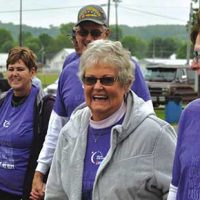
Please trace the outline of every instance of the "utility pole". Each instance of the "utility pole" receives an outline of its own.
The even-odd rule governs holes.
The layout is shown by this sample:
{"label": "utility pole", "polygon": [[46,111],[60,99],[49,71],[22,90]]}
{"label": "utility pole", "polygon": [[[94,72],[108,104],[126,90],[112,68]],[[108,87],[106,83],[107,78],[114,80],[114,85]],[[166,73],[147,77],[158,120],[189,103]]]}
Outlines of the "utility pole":
{"label": "utility pole", "polygon": [[22,0],[20,0],[20,23],[19,28],[20,26],[19,35],[19,46],[22,46]]}
{"label": "utility pole", "polygon": [[186,56],[187,60],[186,64],[189,65],[190,58],[191,44],[190,38],[191,28],[191,24],[193,12],[192,7],[192,1],[190,4],[190,9],[189,18],[187,32],[187,52]]}
{"label": "utility pole", "polygon": [[115,25],[116,37],[116,41],[120,40],[119,39],[118,28],[118,1],[117,0],[113,0],[115,3],[115,17],[116,21]]}
{"label": "utility pole", "polygon": [[109,23],[110,19],[109,21],[110,17],[110,0],[108,0],[108,4],[107,13],[107,23],[109,27]]}
{"label": "utility pole", "polygon": [[118,3],[122,1],[120,0],[113,0],[114,3],[115,1],[115,17],[116,21],[115,25],[116,37],[116,41],[120,40],[119,39],[119,35],[118,22]]}
{"label": "utility pole", "polygon": [[155,59],[155,38],[153,38],[152,41],[152,46],[153,44],[152,49],[152,58]]}

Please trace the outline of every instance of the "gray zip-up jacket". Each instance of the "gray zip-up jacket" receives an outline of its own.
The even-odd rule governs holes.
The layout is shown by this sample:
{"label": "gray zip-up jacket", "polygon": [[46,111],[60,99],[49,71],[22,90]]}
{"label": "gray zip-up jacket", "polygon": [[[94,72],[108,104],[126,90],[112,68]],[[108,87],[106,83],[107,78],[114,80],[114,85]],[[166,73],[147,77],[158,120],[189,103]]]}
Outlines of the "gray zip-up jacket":
{"label": "gray zip-up jacket", "polygon": [[[176,134],[174,130],[169,124],[155,116],[155,115],[146,103],[130,91],[126,100],[127,110],[123,123],[112,128],[111,136],[111,146],[103,162],[101,163],[97,172],[93,188],[93,200],[156,200],[167,199],[168,192],[171,179],[171,173],[176,141]],[[45,200],[81,200],[82,186],[82,179],[84,164],[85,150],[86,152],[87,130],[90,116],[91,116],[89,108],[82,105],[72,115],[70,120],[63,128],[61,132],[54,156],[52,165],[48,179]]]}

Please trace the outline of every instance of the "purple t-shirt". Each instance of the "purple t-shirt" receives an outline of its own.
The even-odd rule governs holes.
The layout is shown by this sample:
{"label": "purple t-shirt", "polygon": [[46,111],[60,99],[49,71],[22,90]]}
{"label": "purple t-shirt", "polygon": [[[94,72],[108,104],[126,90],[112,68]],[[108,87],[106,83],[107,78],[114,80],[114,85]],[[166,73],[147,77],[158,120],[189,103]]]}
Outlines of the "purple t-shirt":
{"label": "purple t-shirt", "polygon": [[13,93],[12,90],[8,91],[6,98],[1,106],[0,111],[0,172],[0,190],[11,193],[17,195],[22,195],[22,191],[23,187],[24,179],[27,168],[30,152],[30,148],[32,143],[33,137],[33,122],[34,104],[36,97],[38,93],[38,89],[36,87],[32,87],[30,95],[27,98],[24,103],[16,107],[11,106],[11,102]]}
{"label": "purple t-shirt", "polygon": [[84,162],[84,167],[83,178],[82,183],[83,181],[82,192],[82,200],[91,200],[92,198],[92,191],[93,185],[98,168],[101,163],[106,155],[110,147],[110,137],[111,127],[110,127],[103,129],[94,129],[90,127],[89,128],[88,130],[87,147]]}
{"label": "purple t-shirt", "polygon": [[[75,59],[75,61],[71,62],[68,66],[64,68],[59,78],[58,87],[55,104],[54,107],[54,111],[60,116],[66,117],[70,117],[71,114],[75,108],[83,102],[84,102],[84,96],[83,87],[81,82],[79,79],[78,75],[77,75],[79,67],[80,57]],[[146,101],[150,100],[151,98],[149,90],[139,66],[135,61],[133,61],[135,65],[135,80],[132,86],[132,90],[140,97]]]}
{"label": "purple t-shirt", "polygon": [[148,86],[141,71],[139,64],[134,60],[132,59],[133,62],[135,66],[135,80],[131,88],[137,95],[138,96],[140,97],[145,101],[151,100],[150,90],[149,92]]}
{"label": "purple t-shirt", "polygon": [[172,183],[174,186],[178,187],[177,196],[176,200],[196,200],[200,199],[200,139],[199,135],[200,131],[200,126],[199,122],[200,116],[200,101],[199,99],[190,103],[183,112],[180,119],[179,124],[179,129],[178,138],[173,168]]}
{"label": "purple t-shirt", "polygon": [[70,54],[66,57],[66,58],[63,64],[63,65],[62,69],[64,69],[67,65],[75,60],[81,56],[75,52],[74,52]]}
{"label": "purple t-shirt", "polygon": [[77,74],[78,72],[79,63],[80,59],[76,59],[76,60],[72,62],[66,67],[64,69],[61,74],[59,78],[56,99],[54,107],[54,111],[60,116],[66,117],[70,117],[71,114],[75,108],[83,102],[84,102],[84,96],[83,87],[81,82]]}
{"label": "purple t-shirt", "polygon": [[124,117],[122,117],[118,122],[111,126],[106,128],[98,129],[92,128],[90,125],[88,128],[87,143],[86,154],[85,152],[84,167],[82,185],[82,200],[92,200],[92,195],[93,185],[96,175],[98,169],[101,163],[106,156],[108,151],[110,147],[110,142],[111,130],[115,125],[122,124]]}

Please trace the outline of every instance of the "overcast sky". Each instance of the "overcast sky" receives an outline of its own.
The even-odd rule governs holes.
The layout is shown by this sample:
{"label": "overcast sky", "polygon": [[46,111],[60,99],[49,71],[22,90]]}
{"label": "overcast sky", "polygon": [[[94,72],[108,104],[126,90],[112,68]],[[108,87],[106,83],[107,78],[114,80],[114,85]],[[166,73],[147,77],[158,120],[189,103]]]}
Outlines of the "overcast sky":
{"label": "overcast sky", "polygon": [[[140,26],[160,24],[178,24],[185,25],[189,18],[190,0],[122,0],[118,6],[118,24],[125,24],[131,26]],[[90,4],[97,4],[102,5],[107,14],[107,6],[108,0],[43,0],[22,0],[22,8],[23,12],[22,17],[22,23],[28,25],[36,27],[48,27],[51,25],[58,26],[63,23],[76,22],[77,16],[78,11],[82,6]],[[20,18],[19,16],[20,0],[0,0],[0,21],[4,23],[11,22],[15,24],[19,24]],[[113,0],[111,0],[110,19],[110,24],[115,24],[115,8]]]}

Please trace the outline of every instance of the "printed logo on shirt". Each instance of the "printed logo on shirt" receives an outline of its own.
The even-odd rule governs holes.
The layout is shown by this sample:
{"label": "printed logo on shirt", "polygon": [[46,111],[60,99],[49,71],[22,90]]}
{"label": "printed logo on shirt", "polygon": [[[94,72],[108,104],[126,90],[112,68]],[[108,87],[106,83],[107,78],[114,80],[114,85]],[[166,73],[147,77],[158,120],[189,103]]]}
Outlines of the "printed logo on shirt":
{"label": "printed logo on shirt", "polygon": [[14,169],[15,168],[14,164],[11,164],[0,162],[0,167],[6,169]]}
{"label": "printed logo on shirt", "polygon": [[7,141],[1,141],[0,144],[0,153],[1,151],[0,158],[0,168],[9,169],[13,169],[15,168],[13,156],[13,148],[12,148],[10,143]]}
{"label": "printed logo on shirt", "polygon": [[7,154],[8,155],[5,154],[3,155],[1,155],[0,158],[0,168],[9,169],[15,169],[14,160],[13,161],[12,156]]}
{"label": "printed logo on shirt", "polygon": [[92,152],[91,158],[91,162],[96,165],[100,165],[104,158],[103,154],[99,151],[95,152]]}
{"label": "printed logo on shirt", "polygon": [[4,129],[5,128],[8,128],[10,125],[10,121],[6,120],[5,120],[3,124]]}

